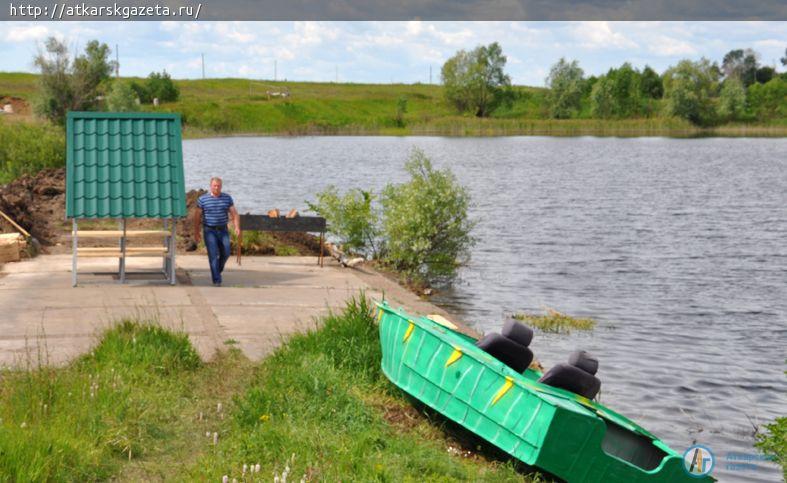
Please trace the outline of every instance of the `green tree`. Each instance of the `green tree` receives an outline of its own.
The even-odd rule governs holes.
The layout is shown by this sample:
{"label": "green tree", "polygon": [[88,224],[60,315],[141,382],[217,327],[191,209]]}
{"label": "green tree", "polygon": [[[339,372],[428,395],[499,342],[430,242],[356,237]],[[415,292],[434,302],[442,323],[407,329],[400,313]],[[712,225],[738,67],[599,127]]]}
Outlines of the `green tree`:
{"label": "green tree", "polygon": [[147,78],[145,86],[149,96],[151,99],[158,98],[160,102],[173,102],[178,100],[180,92],[178,87],[175,85],[170,76],[166,71],[162,71],[162,73],[152,72]]}
{"label": "green tree", "polygon": [[646,65],[642,72],[641,87],[642,94],[647,97],[654,99],[662,99],[664,90],[663,87],[663,82],[660,76],[650,67]]}
{"label": "green tree", "polygon": [[404,167],[410,176],[410,180],[402,184],[385,186],[381,199],[383,216],[382,231],[386,244],[386,261],[398,270],[417,280],[431,283],[448,281],[454,276],[458,267],[467,256],[474,241],[470,233],[474,224],[469,219],[470,196],[466,188],[460,185],[449,169],[435,170],[431,162],[422,151],[415,149]]}
{"label": "green tree", "polygon": [[67,111],[91,110],[96,108],[103,85],[110,77],[111,72],[115,69],[115,62],[107,60],[111,52],[108,46],[95,40],[88,42],[84,53],[71,60],[66,44],[51,36],[45,43],[45,50],[34,57],[34,64],[40,71],[39,83],[40,91],[35,107],[37,113],[58,124],[63,124]]}
{"label": "green tree", "polygon": [[495,42],[487,46],[479,46],[469,52],[462,49],[444,63],[441,74],[446,100],[453,105],[461,112],[472,112],[479,117],[486,117],[497,107],[502,103],[508,100],[511,86],[510,77],[504,73],[504,69],[507,59],[498,43]]}
{"label": "green tree", "polygon": [[604,118],[610,118],[614,116],[616,110],[614,92],[614,82],[606,76],[601,76],[593,85],[590,96],[591,106],[591,113],[593,117]]}
{"label": "green tree", "polygon": [[591,111],[594,116],[606,118],[611,117],[630,117],[640,115],[643,110],[643,98],[641,84],[642,80],[641,74],[628,63],[624,63],[620,68],[611,69],[594,84],[590,97],[591,103]]}
{"label": "green tree", "polygon": [[697,125],[707,125],[713,122],[715,111],[712,98],[716,96],[718,89],[719,69],[705,57],[698,61],[682,60],[677,65],[667,70],[664,75],[664,85],[665,109],[667,114],[683,118]]}
{"label": "green tree", "polygon": [[726,79],[736,77],[743,83],[744,87],[748,87],[755,82],[758,66],[757,53],[750,49],[737,49],[729,52],[724,56],[721,69]]}
{"label": "green tree", "polygon": [[730,120],[737,120],[743,113],[746,106],[746,91],[742,83],[739,79],[733,77],[724,81],[720,94],[718,111],[721,117]]}
{"label": "green tree", "polygon": [[767,66],[763,66],[758,68],[756,72],[755,78],[757,83],[763,84],[768,82],[772,79],[778,75],[776,71],[773,67]]}
{"label": "green tree", "polygon": [[579,66],[577,61],[568,62],[562,57],[558,62],[551,67],[550,73],[545,81],[549,89],[547,96],[547,100],[549,115],[554,118],[568,118],[575,114],[579,109],[584,87],[584,72]]}
{"label": "green tree", "polygon": [[106,98],[107,108],[109,111],[120,112],[130,112],[136,110],[136,95],[128,83],[118,80],[116,80],[113,84]]}
{"label": "green tree", "polygon": [[748,95],[750,106],[752,111],[759,119],[766,120],[781,117],[787,117],[787,81],[780,78],[775,78],[765,84],[755,84],[750,87],[748,91]]}
{"label": "green tree", "polygon": [[379,215],[373,206],[374,196],[372,192],[358,189],[351,189],[341,196],[335,186],[331,185],[317,195],[316,203],[307,203],[310,209],[326,219],[329,233],[339,237],[339,244],[345,249],[376,258],[379,253]]}
{"label": "green tree", "polygon": [[143,104],[148,104],[152,102],[152,98],[146,86],[136,81],[131,81],[130,86],[131,89],[139,100]]}

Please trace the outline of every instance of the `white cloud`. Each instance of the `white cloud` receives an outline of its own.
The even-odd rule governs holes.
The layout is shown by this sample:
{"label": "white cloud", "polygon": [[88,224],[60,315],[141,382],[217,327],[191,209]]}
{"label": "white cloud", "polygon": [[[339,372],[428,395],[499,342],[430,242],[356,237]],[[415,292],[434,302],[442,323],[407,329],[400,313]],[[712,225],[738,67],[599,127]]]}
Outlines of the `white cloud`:
{"label": "white cloud", "polygon": [[659,35],[654,38],[653,41],[648,43],[648,47],[650,52],[656,55],[669,57],[686,56],[695,56],[700,52],[690,43],[686,41],[663,35]]}
{"label": "white cloud", "polygon": [[14,26],[7,31],[4,37],[5,42],[17,43],[41,40],[45,38],[51,34],[48,28],[42,25],[38,24],[36,25]]}
{"label": "white cloud", "polygon": [[628,49],[637,48],[638,45],[621,33],[613,30],[609,22],[603,21],[595,21],[591,22],[581,22],[574,28],[573,35],[577,42],[583,47],[591,49]]}

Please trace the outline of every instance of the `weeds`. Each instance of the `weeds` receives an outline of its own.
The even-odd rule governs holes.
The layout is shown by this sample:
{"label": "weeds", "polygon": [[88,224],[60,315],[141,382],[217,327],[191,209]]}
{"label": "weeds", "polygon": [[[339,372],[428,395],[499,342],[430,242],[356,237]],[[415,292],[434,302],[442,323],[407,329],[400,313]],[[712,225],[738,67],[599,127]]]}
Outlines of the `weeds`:
{"label": "weeds", "polygon": [[567,315],[548,307],[543,315],[518,313],[512,316],[516,319],[522,321],[531,326],[539,329],[545,332],[560,333],[570,333],[571,329],[580,330],[591,330],[596,326],[596,321],[590,318],[578,318]]}

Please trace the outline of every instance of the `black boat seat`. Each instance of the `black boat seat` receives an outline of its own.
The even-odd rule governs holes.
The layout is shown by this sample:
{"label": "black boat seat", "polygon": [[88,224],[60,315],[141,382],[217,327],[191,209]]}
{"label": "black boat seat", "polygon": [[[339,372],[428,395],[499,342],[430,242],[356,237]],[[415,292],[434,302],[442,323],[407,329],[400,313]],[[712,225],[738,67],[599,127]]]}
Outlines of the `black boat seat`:
{"label": "black boat seat", "polygon": [[590,399],[595,398],[599,391],[601,386],[601,382],[595,375],[598,368],[598,361],[592,356],[584,351],[576,351],[569,356],[569,364],[558,364],[547,371],[539,380],[539,382],[555,387],[567,390]]}
{"label": "black boat seat", "polygon": [[532,361],[534,356],[530,349],[517,342],[497,333],[491,333],[486,335],[476,343],[477,346],[508,366],[515,371],[521,373],[525,371]]}
{"label": "black boat seat", "polygon": [[505,322],[501,332],[502,335],[526,347],[528,347],[532,340],[534,334],[532,329],[526,325],[513,318],[508,318]]}

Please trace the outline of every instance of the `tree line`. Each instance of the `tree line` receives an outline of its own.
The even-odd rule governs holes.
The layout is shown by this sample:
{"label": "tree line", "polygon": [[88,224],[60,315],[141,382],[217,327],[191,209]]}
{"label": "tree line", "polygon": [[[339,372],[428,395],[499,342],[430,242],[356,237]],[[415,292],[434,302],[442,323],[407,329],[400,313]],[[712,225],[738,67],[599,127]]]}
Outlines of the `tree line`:
{"label": "tree line", "polygon": [[[750,49],[735,49],[725,55],[720,65],[705,58],[695,61],[684,59],[660,74],[647,65],[641,71],[627,62],[599,76],[586,76],[578,61],[562,58],[552,65],[545,82],[547,87],[542,108],[542,116],[557,119],[582,118],[620,119],[662,115],[682,118],[702,127],[732,121],[764,121],[787,117],[787,72],[778,73],[775,68],[760,64],[758,54]],[[482,117],[492,116],[498,108],[512,105],[522,93],[513,90],[510,78],[504,70],[507,59],[497,42],[485,46],[479,46],[470,51],[461,50],[444,63],[441,74],[446,100],[460,112]],[[787,48],[780,64],[787,67]]]}
{"label": "tree line", "polygon": [[68,111],[106,110],[118,112],[126,112],[138,109],[138,105],[152,103],[154,98],[162,102],[176,101],[179,97],[179,90],[167,72],[153,72],[142,82],[113,79],[112,74],[118,69],[115,61],[110,60],[111,50],[106,44],[93,40],[86,44],[84,52],[72,58],[65,43],[51,36],[45,43],[44,50],[35,56],[34,64],[40,72],[39,83],[40,93],[34,105],[36,113],[56,124],[63,124]]}

